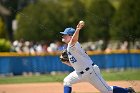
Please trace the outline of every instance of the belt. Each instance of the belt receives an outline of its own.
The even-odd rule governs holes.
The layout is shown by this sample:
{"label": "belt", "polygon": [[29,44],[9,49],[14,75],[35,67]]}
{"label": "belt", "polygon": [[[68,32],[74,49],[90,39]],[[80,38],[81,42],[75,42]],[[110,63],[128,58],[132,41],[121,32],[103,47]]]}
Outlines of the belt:
{"label": "belt", "polygon": [[[88,67],[84,70],[87,71],[91,68],[89,67]],[[80,74],[84,74],[86,72],[82,71],[81,70]],[[96,64],[92,63],[92,67],[93,66]]]}

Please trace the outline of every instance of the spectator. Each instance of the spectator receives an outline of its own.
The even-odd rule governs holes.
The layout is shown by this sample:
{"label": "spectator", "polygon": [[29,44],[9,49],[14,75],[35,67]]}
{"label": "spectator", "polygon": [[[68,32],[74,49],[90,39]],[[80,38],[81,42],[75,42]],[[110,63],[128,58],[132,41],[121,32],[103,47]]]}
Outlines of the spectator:
{"label": "spectator", "polygon": [[128,43],[129,42],[125,41],[124,42],[121,46],[121,50],[127,50],[128,48]]}

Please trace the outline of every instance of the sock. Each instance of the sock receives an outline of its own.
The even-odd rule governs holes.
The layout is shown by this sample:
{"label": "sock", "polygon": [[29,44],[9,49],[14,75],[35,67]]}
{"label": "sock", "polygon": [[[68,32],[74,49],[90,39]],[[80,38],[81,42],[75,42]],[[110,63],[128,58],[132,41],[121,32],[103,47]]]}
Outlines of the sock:
{"label": "sock", "polygon": [[126,88],[122,88],[117,86],[113,86],[113,93],[128,93],[128,89]]}
{"label": "sock", "polygon": [[71,93],[72,89],[72,88],[68,86],[64,86],[64,93]]}

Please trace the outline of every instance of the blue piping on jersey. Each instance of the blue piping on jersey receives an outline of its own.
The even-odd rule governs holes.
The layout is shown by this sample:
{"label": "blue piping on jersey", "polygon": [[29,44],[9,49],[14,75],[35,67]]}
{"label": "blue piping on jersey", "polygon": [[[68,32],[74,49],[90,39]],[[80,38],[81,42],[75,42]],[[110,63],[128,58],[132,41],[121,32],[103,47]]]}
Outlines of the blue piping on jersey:
{"label": "blue piping on jersey", "polygon": [[107,88],[108,91],[110,91],[107,86],[103,83],[101,79],[97,74],[93,68],[92,66],[92,68],[95,74],[99,79],[101,81],[105,88]]}

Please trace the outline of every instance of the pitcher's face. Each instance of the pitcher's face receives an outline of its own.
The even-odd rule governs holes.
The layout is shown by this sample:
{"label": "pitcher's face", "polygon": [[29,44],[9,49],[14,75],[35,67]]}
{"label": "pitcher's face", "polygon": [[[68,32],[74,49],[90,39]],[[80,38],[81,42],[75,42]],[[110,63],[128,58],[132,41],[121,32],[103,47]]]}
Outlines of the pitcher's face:
{"label": "pitcher's face", "polygon": [[63,35],[62,38],[62,42],[64,42],[68,44],[71,39],[72,36],[68,35]]}

